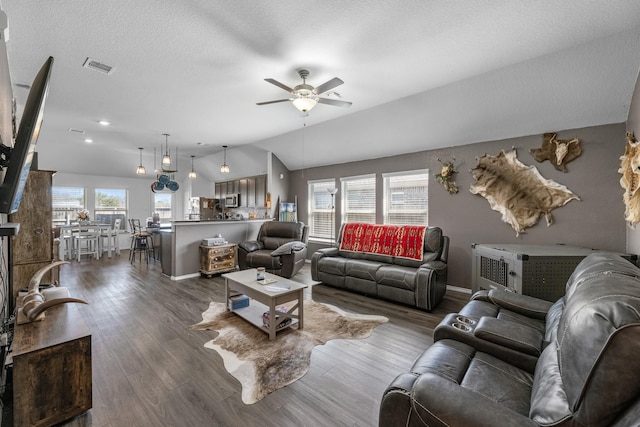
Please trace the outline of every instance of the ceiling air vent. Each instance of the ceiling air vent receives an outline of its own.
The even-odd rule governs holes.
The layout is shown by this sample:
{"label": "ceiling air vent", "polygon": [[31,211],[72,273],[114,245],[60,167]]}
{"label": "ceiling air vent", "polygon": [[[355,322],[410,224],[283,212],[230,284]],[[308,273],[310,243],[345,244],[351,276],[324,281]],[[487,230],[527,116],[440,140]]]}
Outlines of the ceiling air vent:
{"label": "ceiling air vent", "polygon": [[84,134],[85,132],[84,130],[73,128],[69,128],[69,132],[73,133],[77,133]]}
{"label": "ceiling air vent", "polygon": [[115,67],[113,67],[90,58],[86,58],[85,63],[84,61],[83,67],[94,70],[100,72],[104,74],[111,74]]}

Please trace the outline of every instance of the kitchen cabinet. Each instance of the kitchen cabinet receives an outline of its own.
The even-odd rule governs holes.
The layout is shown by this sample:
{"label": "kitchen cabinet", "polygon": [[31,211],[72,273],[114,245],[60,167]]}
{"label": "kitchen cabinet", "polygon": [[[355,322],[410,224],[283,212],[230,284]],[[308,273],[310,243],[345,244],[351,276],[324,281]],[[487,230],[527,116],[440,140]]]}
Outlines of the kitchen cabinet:
{"label": "kitchen cabinet", "polygon": [[240,207],[253,208],[263,208],[265,203],[267,188],[267,175],[261,175],[259,176],[243,178],[236,180],[215,183],[215,197],[222,199],[228,194],[240,194]]}
{"label": "kitchen cabinet", "polygon": [[256,207],[264,207],[266,199],[267,187],[267,179],[266,175],[256,176],[256,189],[255,191]]}
{"label": "kitchen cabinet", "polygon": [[240,179],[239,181],[238,192],[240,195],[240,202],[239,206],[242,207],[247,207],[249,206],[248,201],[249,198],[248,193],[248,186],[247,179]]}
{"label": "kitchen cabinet", "polygon": [[258,206],[256,202],[256,178],[249,178],[247,181],[247,206],[251,208],[254,208]]}

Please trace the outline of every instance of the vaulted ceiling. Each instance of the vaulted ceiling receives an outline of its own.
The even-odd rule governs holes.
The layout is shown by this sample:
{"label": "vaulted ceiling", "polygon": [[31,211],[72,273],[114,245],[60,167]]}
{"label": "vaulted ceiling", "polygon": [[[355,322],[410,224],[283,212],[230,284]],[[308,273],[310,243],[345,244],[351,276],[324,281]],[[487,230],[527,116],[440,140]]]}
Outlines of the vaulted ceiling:
{"label": "vaulted ceiling", "polygon": [[[71,173],[134,177],[140,147],[144,147],[144,161],[151,170],[154,148],[159,150],[168,132],[170,149],[178,147],[186,173],[190,155],[195,155],[199,171],[212,180],[220,179],[214,166],[222,162],[222,145],[229,145],[229,159],[240,146],[273,152],[290,170],[544,132],[625,121],[640,66],[640,1],[542,0],[538,1],[490,0],[439,1],[433,0],[276,1],[196,0],[185,2],[162,2],[151,0],[82,1],[0,0],[9,22],[8,52],[12,83],[20,112],[35,74],[48,55],[55,58],[43,129],[38,144],[40,167]],[[304,119],[289,102],[260,106],[255,103],[291,96],[263,79],[272,78],[292,88],[301,82],[297,71],[303,67],[312,73],[306,83],[316,86],[336,76],[345,81],[328,96],[354,103],[349,109],[319,104]],[[110,75],[82,67],[87,58],[114,67]],[[99,120],[108,120],[112,125],[100,126]]]}

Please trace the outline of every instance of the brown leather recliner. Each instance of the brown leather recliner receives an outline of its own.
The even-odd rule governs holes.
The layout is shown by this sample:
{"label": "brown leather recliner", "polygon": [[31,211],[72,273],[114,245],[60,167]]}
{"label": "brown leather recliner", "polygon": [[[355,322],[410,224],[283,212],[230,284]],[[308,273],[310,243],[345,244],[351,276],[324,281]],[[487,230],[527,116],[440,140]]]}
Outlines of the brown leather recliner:
{"label": "brown leather recliner", "polygon": [[238,262],[240,270],[244,270],[250,268],[265,267],[266,271],[287,278],[291,278],[301,269],[305,262],[307,252],[308,228],[303,222],[285,222],[273,221],[263,223],[260,229],[256,240],[242,242],[238,244]]}

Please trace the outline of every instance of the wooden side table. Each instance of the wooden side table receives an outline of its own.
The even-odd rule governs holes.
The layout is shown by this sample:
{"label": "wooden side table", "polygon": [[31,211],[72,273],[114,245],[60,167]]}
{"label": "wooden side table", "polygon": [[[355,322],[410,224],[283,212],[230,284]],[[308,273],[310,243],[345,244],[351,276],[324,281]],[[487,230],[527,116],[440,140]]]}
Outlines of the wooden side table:
{"label": "wooden side table", "polygon": [[237,250],[237,244],[225,244],[227,245],[208,246],[200,245],[200,273],[209,277],[211,277],[213,274],[227,272],[236,270]]}
{"label": "wooden side table", "polygon": [[78,310],[73,304],[65,304],[48,309],[43,320],[25,324],[15,325],[13,345],[13,370],[14,426],[51,426],[78,415],[92,408],[92,380],[91,335]]}

